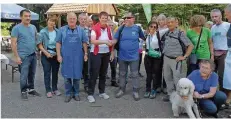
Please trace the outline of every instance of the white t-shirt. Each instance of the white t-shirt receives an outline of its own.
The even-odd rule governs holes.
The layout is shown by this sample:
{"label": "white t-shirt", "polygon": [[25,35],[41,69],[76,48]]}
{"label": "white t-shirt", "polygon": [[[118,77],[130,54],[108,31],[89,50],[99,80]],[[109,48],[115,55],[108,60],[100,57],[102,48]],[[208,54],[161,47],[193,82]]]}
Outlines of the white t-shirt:
{"label": "white t-shirt", "polygon": [[229,29],[230,25],[230,23],[226,22],[224,22],[218,25],[216,25],[216,24],[212,26],[211,30],[212,38],[215,51],[216,50],[226,50],[228,49],[227,40],[227,33]]}
{"label": "white t-shirt", "polygon": [[[151,36],[150,33],[148,36],[146,40],[146,49],[149,49],[149,37],[151,42],[150,43],[150,47],[154,49],[158,49],[159,47],[157,36],[157,31],[155,34]],[[170,29],[166,28],[165,29],[159,30],[160,38]]]}
{"label": "white t-shirt", "polygon": [[[101,29],[101,35],[98,40],[109,40],[108,34],[107,31],[107,27],[106,29],[102,30],[104,29]],[[103,44],[99,45],[99,52],[97,53],[108,53],[109,52],[109,48],[106,44]],[[94,49],[95,45],[93,44],[91,44],[91,48],[90,52],[94,52]],[[96,36],[96,34],[94,30],[92,30],[91,33],[91,37],[94,36]],[[113,38],[113,35],[112,36]]]}

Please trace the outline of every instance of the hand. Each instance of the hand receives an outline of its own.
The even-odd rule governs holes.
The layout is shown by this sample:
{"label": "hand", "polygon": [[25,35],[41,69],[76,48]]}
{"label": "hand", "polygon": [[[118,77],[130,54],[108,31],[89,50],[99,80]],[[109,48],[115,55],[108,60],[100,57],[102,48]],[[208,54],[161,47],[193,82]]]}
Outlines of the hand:
{"label": "hand", "polygon": [[52,58],[53,56],[49,53],[47,53],[46,56],[48,58]]}
{"label": "hand", "polygon": [[194,95],[195,98],[201,99],[202,96],[197,92],[195,92]]}
{"label": "hand", "polygon": [[115,56],[114,57],[114,52],[111,52],[110,58],[110,62],[112,62],[113,61]]}
{"label": "hand", "polygon": [[107,45],[110,47],[113,45],[112,41],[108,40],[106,44]]}
{"label": "hand", "polygon": [[61,63],[62,63],[62,58],[59,54],[57,57],[58,62]]}
{"label": "hand", "polygon": [[16,57],[15,60],[18,65],[22,64],[21,58],[20,57]]}
{"label": "hand", "polygon": [[87,62],[88,58],[87,54],[85,54],[84,57],[84,61]]}
{"label": "hand", "polygon": [[211,60],[214,61],[214,55],[211,55]]}
{"label": "hand", "polygon": [[177,62],[185,60],[185,57],[181,56],[178,56],[176,59]]}

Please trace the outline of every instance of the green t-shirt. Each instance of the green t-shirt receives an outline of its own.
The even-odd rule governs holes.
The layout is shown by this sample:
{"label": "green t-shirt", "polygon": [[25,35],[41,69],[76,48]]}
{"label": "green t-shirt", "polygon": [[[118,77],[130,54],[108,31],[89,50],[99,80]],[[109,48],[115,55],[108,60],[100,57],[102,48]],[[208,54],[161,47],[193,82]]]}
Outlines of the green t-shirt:
{"label": "green t-shirt", "polygon": [[[202,35],[201,33],[201,38],[197,51],[196,55],[197,54],[198,59],[210,59],[210,52],[208,40],[209,39],[211,38],[211,33],[209,29],[207,28],[203,28]],[[196,53],[195,52],[197,46],[198,40],[200,34],[196,33],[197,32],[191,29],[190,29],[188,30],[187,31],[187,37],[190,39],[194,46],[194,48],[192,52],[192,53]]]}

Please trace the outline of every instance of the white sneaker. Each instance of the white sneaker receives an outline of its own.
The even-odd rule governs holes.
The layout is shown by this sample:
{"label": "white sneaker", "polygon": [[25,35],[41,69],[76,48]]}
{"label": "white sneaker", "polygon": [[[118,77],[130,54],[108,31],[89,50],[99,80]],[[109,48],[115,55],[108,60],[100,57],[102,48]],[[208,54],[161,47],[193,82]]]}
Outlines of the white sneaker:
{"label": "white sneaker", "polygon": [[105,93],[103,93],[98,96],[105,99],[109,99],[109,96]]}
{"label": "white sneaker", "polygon": [[90,94],[87,98],[90,103],[94,103],[95,102],[95,98],[91,95]]}

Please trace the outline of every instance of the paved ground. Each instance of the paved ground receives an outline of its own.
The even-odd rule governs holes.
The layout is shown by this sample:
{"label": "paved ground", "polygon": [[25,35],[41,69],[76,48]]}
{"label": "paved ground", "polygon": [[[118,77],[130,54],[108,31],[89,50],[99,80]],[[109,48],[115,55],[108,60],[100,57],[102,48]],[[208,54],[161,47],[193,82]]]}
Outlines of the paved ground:
{"label": "paved ground", "polygon": [[[156,99],[144,99],[143,96],[145,88],[145,77],[140,79],[141,81],[141,88],[140,92],[141,100],[139,101],[134,101],[131,94],[131,79],[129,79],[128,84],[128,88],[126,95],[119,99],[114,98],[115,93],[118,89],[110,86],[110,79],[107,80],[106,92],[109,94],[110,98],[109,100],[100,99],[98,96],[98,89],[96,89],[96,103],[92,104],[89,103],[86,98],[87,96],[83,90],[83,86],[81,83],[80,94],[81,100],[82,101],[78,102],[72,99],[70,103],[64,103],[64,95],[58,96],[48,99],[45,95],[45,90],[43,78],[43,73],[42,66],[37,65],[37,71],[35,81],[35,89],[42,94],[42,97],[29,97],[29,101],[22,101],[20,97],[19,77],[19,73],[15,73],[15,82],[11,84],[11,68],[5,69],[5,65],[3,65],[1,71],[1,82],[2,80],[1,89],[1,99],[2,111],[1,109],[2,118],[94,118],[155,118],[172,118],[171,104],[162,101],[163,94],[159,94]],[[59,75],[59,82],[58,86],[61,92],[64,93],[64,83],[63,78]],[[142,64],[141,73],[145,74],[143,65]],[[185,114],[180,117],[187,117]]]}

